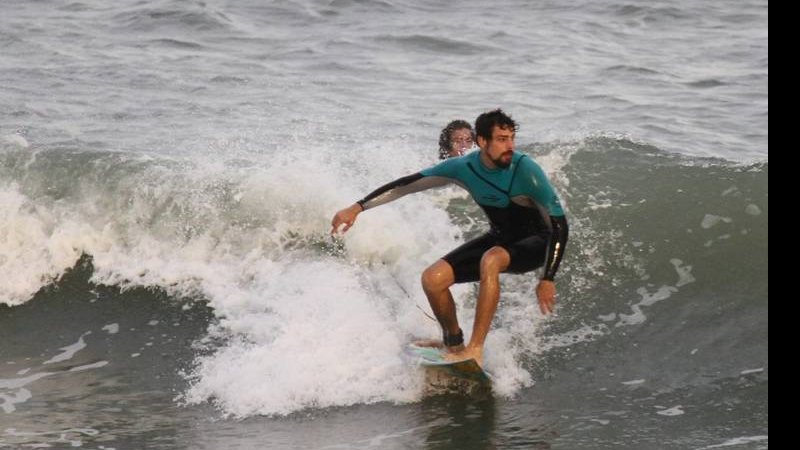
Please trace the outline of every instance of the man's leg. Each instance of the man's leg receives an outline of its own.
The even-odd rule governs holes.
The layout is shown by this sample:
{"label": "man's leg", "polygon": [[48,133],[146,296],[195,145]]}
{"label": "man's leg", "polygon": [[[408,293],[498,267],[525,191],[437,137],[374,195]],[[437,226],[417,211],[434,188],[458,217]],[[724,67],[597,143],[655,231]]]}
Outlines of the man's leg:
{"label": "man's leg", "polygon": [[508,268],[511,258],[507,250],[499,246],[495,246],[485,252],[480,263],[480,281],[479,292],[472,333],[469,343],[464,351],[455,353],[448,358],[454,360],[474,358],[482,366],[482,350],[498,305],[500,293],[499,274]]}
{"label": "man's leg", "polygon": [[[450,336],[455,336],[462,333],[458,323],[455,304],[451,292],[449,288],[455,283],[455,276],[454,271],[450,264],[442,259],[440,259],[426,269],[422,275],[422,285],[431,307],[444,332]],[[451,346],[451,350],[460,350],[464,347],[460,345]]]}

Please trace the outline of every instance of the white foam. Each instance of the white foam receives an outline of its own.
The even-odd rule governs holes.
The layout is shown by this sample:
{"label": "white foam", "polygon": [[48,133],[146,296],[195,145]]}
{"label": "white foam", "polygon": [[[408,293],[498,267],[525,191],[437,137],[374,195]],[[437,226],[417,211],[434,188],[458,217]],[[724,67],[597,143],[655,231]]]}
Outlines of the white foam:
{"label": "white foam", "polygon": [[29,142],[20,134],[14,133],[15,134],[4,135],[2,138],[4,142],[11,144],[20,148],[25,149],[29,148],[30,146]]}
{"label": "white foam", "polygon": [[487,338],[485,349],[485,369],[490,372],[493,378],[493,390],[496,396],[511,396],[523,388],[535,384],[531,374],[523,368],[521,362],[524,357],[532,353],[538,347],[538,343],[534,344],[530,348],[527,344],[513,343],[515,332],[513,324],[506,324],[506,326],[493,329]]}
{"label": "white foam", "polygon": [[757,435],[755,436],[746,436],[733,438],[726,441],[722,443],[703,447],[700,450],[726,447],[743,445],[748,443],[764,441],[768,441],[768,435]]}
{"label": "white foam", "polygon": [[33,397],[32,392],[25,387],[41,379],[49,377],[62,375],[68,373],[84,371],[102,367],[108,364],[108,361],[99,361],[97,362],[74,367],[65,372],[38,372],[25,377],[5,379],[0,378],[0,400],[2,400],[0,406],[5,412],[10,413],[16,410],[15,404],[23,403],[29,400]]}
{"label": "white foam", "polygon": [[641,301],[631,306],[632,314],[627,314],[619,313],[619,321],[614,325],[617,327],[624,326],[637,325],[645,322],[646,318],[643,307],[652,305],[656,303],[670,298],[672,294],[678,291],[676,287],[664,285],[660,287],[654,292],[650,293],[646,287],[641,287],[637,289],[637,293],[642,297]]}
{"label": "white foam", "polygon": [[542,338],[541,350],[548,350],[561,347],[568,347],[575,344],[583,342],[590,342],[598,337],[608,333],[608,327],[604,324],[599,324],[595,325],[583,325],[576,329],[563,332]]}
{"label": "white foam", "polygon": [[78,341],[70,345],[60,348],[63,352],[55,356],[44,362],[44,364],[49,364],[64,361],[72,358],[77,352],[81,350],[87,346],[83,338],[85,336],[92,332],[87,332],[79,337]]}
{"label": "white foam", "polygon": [[672,258],[674,259],[670,259],[670,263],[674,266],[679,278],[675,286],[680,287],[692,283],[696,281],[695,277],[691,274],[692,266],[690,265],[684,266],[683,261],[677,258]]}
{"label": "white foam", "polygon": [[54,373],[46,372],[40,372],[24,377],[20,378],[0,379],[0,388],[9,389],[17,389],[25,386],[33,382],[45,377],[52,375]]}
{"label": "white foam", "polygon": [[717,215],[709,214],[705,214],[700,224],[703,229],[709,229],[721,223],[731,223],[732,219],[728,217],[725,217]]}
{"label": "white foam", "polygon": [[[82,440],[83,436],[93,437],[98,435],[100,431],[89,428],[72,428],[49,431],[32,432],[30,431],[19,431],[14,428],[8,428],[3,431],[6,436],[31,438],[32,437],[46,437],[41,442],[26,444],[25,447],[34,448],[64,448],[65,443],[73,448],[82,447],[84,443]],[[104,449],[113,450],[113,447],[98,446],[99,449]]]}
{"label": "white foam", "polygon": [[237,416],[256,414],[287,414],[297,409],[389,400],[406,401],[415,398],[419,381],[410,366],[404,365],[399,353],[406,338],[406,330],[399,329],[389,307],[393,300],[364,288],[359,268],[326,262],[297,262],[267,269],[279,271],[268,278],[247,298],[240,299],[237,310],[229,310],[223,322],[225,332],[233,334],[232,342],[211,357],[203,358],[196,374],[198,380],[187,394],[188,402],[199,402],[212,398],[227,413]]}
{"label": "white foam", "polygon": [[28,300],[43,284],[60,276],[64,270],[73,266],[80,255],[79,250],[63,244],[67,235],[78,236],[86,229],[65,217],[58,217],[58,213],[51,208],[60,209],[56,204],[52,208],[32,202],[24,195],[20,193],[16,183],[6,186],[0,186],[0,273],[15,275],[5,277],[0,284],[0,302],[12,305],[20,304]]}
{"label": "white foam", "polygon": [[109,364],[108,361],[98,361],[98,362],[82,365],[74,367],[69,369],[69,372],[77,372],[98,368],[103,367]]}
{"label": "white foam", "polygon": [[761,209],[756,205],[751,203],[746,206],[745,211],[748,214],[753,216],[757,216],[761,214]]}
{"label": "white foam", "polygon": [[12,394],[0,393],[0,408],[6,413],[11,413],[17,410],[15,404],[24,403],[32,397],[31,392],[27,389],[21,388]]}
{"label": "white foam", "polygon": [[[63,201],[27,197],[28,190],[12,184],[0,189],[0,271],[19,275],[0,284],[0,298],[11,305],[25,302],[34,292],[72,267],[83,253],[92,255],[92,282],[128,288],[156,286],[175,296],[207,298],[220,322],[211,335],[224,337],[225,344],[199,359],[183,401],[194,403],[212,401],[229,415],[286,414],[306,408],[384,401],[405,402],[420,398],[422,373],[400,357],[404,343],[412,337],[437,337],[441,331],[417,309],[429,309],[418,280],[422,269],[461,243],[460,233],[444,209],[451,197],[465,195],[458,190],[415,194],[360,215],[357,224],[338,242],[328,237],[332,214],[380,185],[426,166],[425,158],[397,158],[397,149],[376,152],[370,147],[342,155],[342,160],[330,165],[329,153],[307,150],[268,159],[265,165],[231,170],[209,158],[207,166],[181,165],[165,169],[154,163],[145,172],[127,173],[109,185],[87,185]],[[496,392],[507,396],[534,382],[520,362],[537,344],[531,318],[538,314],[528,286],[524,302],[506,298],[497,319],[504,325],[490,333],[486,347],[486,366],[496,379]],[[467,284],[453,288],[462,327],[470,331],[474,309],[474,290]],[[86,346],[83,337],[48,362],[65,361]],[[344,247],[344,254],[329,255],[325,247]],[[101,328],[110,334],[119,333],[118,323]],[[142,356],[142,349],[129,357]]]}
{"label": "white foam", "polygon": [[674,406],[674,407],[657,411],[657,414],[667,416],[674,416],[683,415],[684,411],[681,408],[683,407],[680,405],[679,405]]}

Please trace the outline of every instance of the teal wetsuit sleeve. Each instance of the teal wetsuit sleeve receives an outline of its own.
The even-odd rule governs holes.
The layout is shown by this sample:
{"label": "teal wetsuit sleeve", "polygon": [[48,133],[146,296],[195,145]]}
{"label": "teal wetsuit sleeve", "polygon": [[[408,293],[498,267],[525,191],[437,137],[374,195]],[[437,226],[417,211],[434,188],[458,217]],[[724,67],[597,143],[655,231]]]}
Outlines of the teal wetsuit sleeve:
{"label": "teal wetsuit sleeve", "polygon": [[420,172],[424,176],[431,176],[451,178],[456,178],[459,167],[463,166],[463,162],[459,161],[459,158],[450,158],[452,159],[445,160]]}
{"label": "teal wetsuit sleeve", "polygon": [[530,158],[520,158],[520,172],[519,176],[528,178],[530,183],[526,185],[530,188],[527,194],[546,209],[549,215],[554,216],[563,216],[564,212],[559,199],[552,186],[541,167]]}

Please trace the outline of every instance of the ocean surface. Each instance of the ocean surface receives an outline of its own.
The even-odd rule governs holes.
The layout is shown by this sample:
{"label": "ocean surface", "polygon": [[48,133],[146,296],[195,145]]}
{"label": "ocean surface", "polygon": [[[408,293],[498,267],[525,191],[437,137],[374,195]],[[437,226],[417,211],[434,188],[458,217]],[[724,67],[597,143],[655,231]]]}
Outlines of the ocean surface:
{"label": "ocean surface", "polygon": [[[0,448],[176,449],[768,449],[768,3],[764,1],[553,1],[289,0],[3,1],[0,17]],[[402,349],[409,339],[439,335],[418,281],[424,267],[487,227],[483,213],[456,187],[418,193],[365,213],[343,239],[328,236],[332,214],[384,183],[436,163],[438,131],[453,118],[469,119],[500,106],[520,123],[516,147],[544,167],[566,208],[571,234],[559,275],[556,314],[541,316],[534,295],[538,273],[503,276],[501,303],[486,345],[486,367],[495,379],[491,393],[435,388]],[[472,324],[475,285],[454,288],[461,324]]]}

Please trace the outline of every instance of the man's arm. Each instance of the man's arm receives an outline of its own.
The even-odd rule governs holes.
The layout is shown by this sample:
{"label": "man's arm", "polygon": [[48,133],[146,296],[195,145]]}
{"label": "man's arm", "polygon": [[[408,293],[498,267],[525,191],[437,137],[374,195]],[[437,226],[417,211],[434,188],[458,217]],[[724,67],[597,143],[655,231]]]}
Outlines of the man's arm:
{"label": "man's arm", "polygon": [[565,216],[550,216],[551,226],[552,230],[547,252],[544,268],[543,280],[553,281],[561,261],[568,238],[568,224]]}
{"label": "man's arm", "polygon": [[449,179],[437,176],[426,176],[421,173],[416,173],[411,175],[400,178],[381,187],[372,192],[356,203],[362,206],[363,210],[369,209],[395,200],[406,195],[435,187],[442,186],[452,181]]}
{"label": "man's arm", "polygon": [[551,224],[551,236],[549,241],[544,269],[544,273],[536,289],[541,312],[545,314],[552,312],[555,301],[555,296],[556,292],[554,278],[560,264],[568,238],[568,225],[565,216],[550,216]]}
{"label": "man's arm", "polygon": [[431,188],[444,185],[452,181],[447,178],[439,176],[426,176],[421,173],[416,173],[395,180],[380,187],[352,205],[336,213],[332,221],[332,225],[331,234],[338,232],[340,227],[344,225],[341,231],[346,232],[354,223],[358,215],[363,211],[392,201],[409,194]]}

